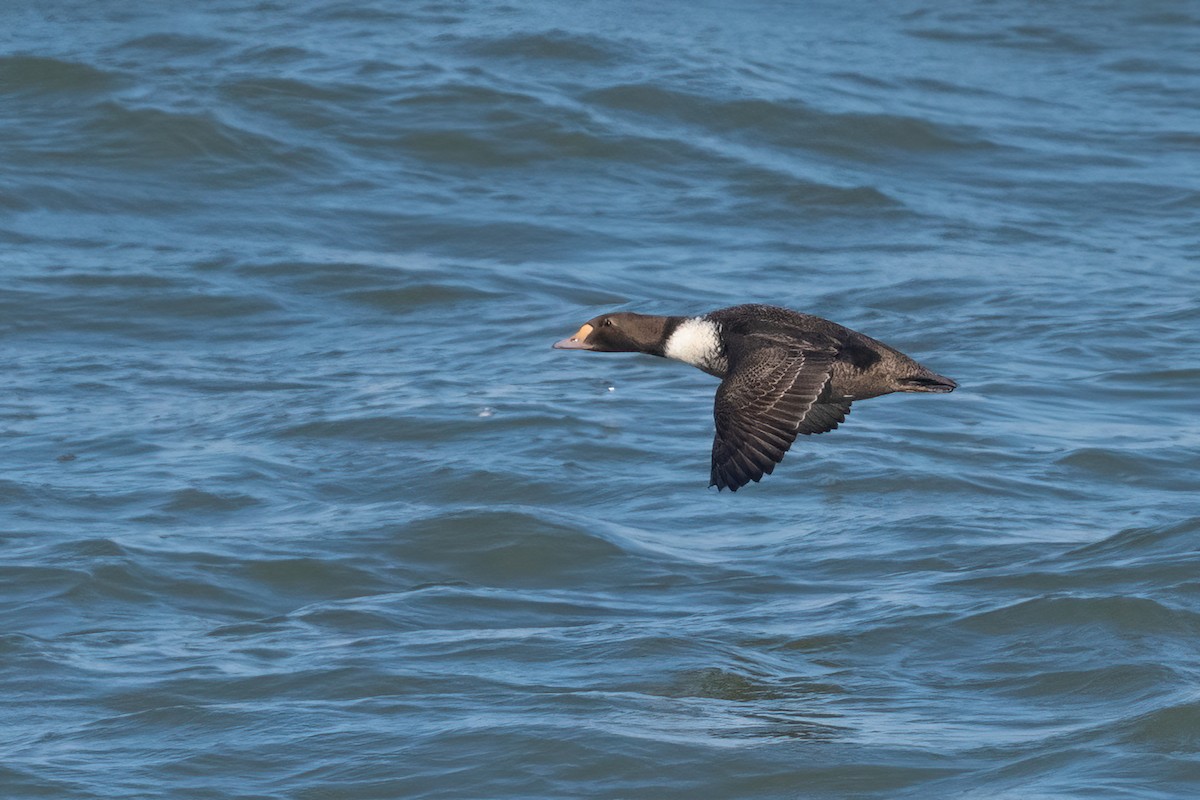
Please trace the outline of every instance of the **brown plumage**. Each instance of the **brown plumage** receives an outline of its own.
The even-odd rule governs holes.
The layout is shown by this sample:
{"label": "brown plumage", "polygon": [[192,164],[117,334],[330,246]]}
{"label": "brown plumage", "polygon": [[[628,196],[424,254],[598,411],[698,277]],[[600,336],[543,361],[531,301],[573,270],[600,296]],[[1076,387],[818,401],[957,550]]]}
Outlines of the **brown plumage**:
{"label": "brown plumage", "polygon": [[556,343],[555,348],[618,352],[639,352],[682,360],[723,379],[716,393],[714,407],[716,430],[712,452],[711,485],[735,490],[772,472],[799,434],[818,434],[837,428],[849,413],[852,402],[894,392],[950,392],[958,385],[952,380],[933,372],[888,345],[820,317],[766,305],[741,305],[715,311],[701,317],[655,316],[618,312],[597,317],[582,326],[575,336]]}

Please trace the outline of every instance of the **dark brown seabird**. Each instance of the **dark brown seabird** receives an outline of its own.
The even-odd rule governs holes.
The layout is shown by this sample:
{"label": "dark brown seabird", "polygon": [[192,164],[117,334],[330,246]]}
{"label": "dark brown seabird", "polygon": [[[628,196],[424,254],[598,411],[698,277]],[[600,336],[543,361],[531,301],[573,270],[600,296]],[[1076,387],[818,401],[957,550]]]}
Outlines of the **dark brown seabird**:
{"label": "dark brown seabird", "polygon": [[556,349],[643,353],[680,360],[722,379],[715,396],[714,413],[716,432],[712,450],[711,485],[735,490],[772,472],[799,434],[818,434],[837,428],[849,412],[852,402],[895,392],[948,393],[957,387],[957,382],[933,372],[888,345],[823,318],[773,306],[750,304],[721,309],[698,317],[642,315],[622,311],[598,316],[584,324],[576,334],[553,345]]}

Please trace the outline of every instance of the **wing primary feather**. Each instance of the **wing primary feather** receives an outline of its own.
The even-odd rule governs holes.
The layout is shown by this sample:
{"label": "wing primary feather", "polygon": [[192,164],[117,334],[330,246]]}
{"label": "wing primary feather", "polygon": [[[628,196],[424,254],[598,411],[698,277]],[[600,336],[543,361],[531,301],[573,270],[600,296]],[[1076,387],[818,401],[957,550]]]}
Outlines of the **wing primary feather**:
{"label": "wing primary feather", "polygon": [[832,350],[769,337],[745,336],[730,346],[730,366],[714,398],[714,417],[716,424],[711,479],[718,489],[729,488],[733,491],[772,472],[800,433],[820,432],[838,426],[849,406],[817,404],[817,400],[828,382],[834,354]]}

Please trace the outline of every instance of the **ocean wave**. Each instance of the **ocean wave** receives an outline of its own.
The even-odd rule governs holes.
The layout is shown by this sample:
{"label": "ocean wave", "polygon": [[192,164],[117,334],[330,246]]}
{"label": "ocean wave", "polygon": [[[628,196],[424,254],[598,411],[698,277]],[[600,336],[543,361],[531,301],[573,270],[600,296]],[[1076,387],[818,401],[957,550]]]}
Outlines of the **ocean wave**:
{"label": "ocean wave", "polygon": [[1073,561],[1109,563],[1131,559],[1187,558],[1200,559],[1200,554],[1196,548],[1196,534],[1200,532],[1200,518],[1193,518],[1159,526],[1129,528],[1071,550],[1063,558]]}
{"label": "ocean wave", "polygon": [[592,35],[585,36],[558,29],[535,33],[519,33],[501,37],[469,39],[461,45],[464,50],[479,55],[498,58],[529,59],[556,62],[578,62],[590,65],[611,65],[619,63],[630,55],[627,46],[617,41]]}
{"label": "ocean wave", "polygon": [[655,574],[659,570],[643,557],[627,551],[613,535],[591,526],[548,518],[535,512],[512,509],[462,510],[413,521],[403,526],[390,548],[394,555],[405,563],[425,563],[441,578],[455,577],[490,586],[552,585],[592,583],[597,575],[616,570],[628,574]]}
{"label": "ocean wave", "polygon": [[282,176],[298,169],[319,169],[327,163],[315,150],[287,144],[271,136],[234,125],[208,113],[183,112],[151,107],[136,107],[113,101],[99,103],[81,131],[86,138],[86,149],[81,140],[74,160],[91,161],[101,160],[108,165],[116,163],[130,169],[158,169],[170,164],[208,163],[211,168],[205,177],[207,183],[226,185],[259,181],[272,175]]}
{"label": "ocean wave", "polygon": [[168,53],[175,57],[181,54],[185,56],[210,56],[229,47],[229,40],[221,37],[172,32],[162,32],[149,34],[124,41],[118,46],[117,50],[134,51],[147,51]]}
{"label": "ocean wave", "polygon": [[1144,635],[1200,635],[1200,614],[1190,610],[1169,605],[1150,597],[1097,594],[1089,596],[1069,595],[1048,595],[1020,601],[1006,606],[966,615],[955,621],[955,627],[991,635],[1019,635],[1033,629],[1056,628],[1078,640],[1101,639],[1111,634],[1138,632]]}
{"label": "ocean wave", "polygon": [[61,93],[71,95],[79,93],[89,94],[106,92],[116,88],[124,82],[123,76],[117,72],[101,69],[86,63],[32,55],[0,56],[0,95],[18,95],[27,94],[42,97]]}
{"label": "ocean wave", "polygon": [[817,150],[837,155],[847,155],[870,161],[878,158],[880,153],[901,150],[917,153],[991,149],[996,147],[977,131],[940,124],[924,119],[887,114],[872,114],[824,111],[796,100],[721,99],[674,90],[651,84],[628,84],[590,91],[583,97],[586,102],[617,111],[629,112],[688,124],[716,134],[742,134],[782,147]]}

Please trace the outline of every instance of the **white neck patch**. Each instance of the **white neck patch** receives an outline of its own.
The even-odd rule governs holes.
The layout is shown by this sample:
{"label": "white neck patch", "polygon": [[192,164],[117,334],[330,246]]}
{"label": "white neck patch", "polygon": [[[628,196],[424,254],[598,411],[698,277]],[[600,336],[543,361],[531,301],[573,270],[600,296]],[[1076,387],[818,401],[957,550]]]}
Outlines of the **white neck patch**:
{"label": "white neck patch", "polygon": [[720,357],[721,349],[719,336],[720,332],[719,326],[712,321],[701,317],[692,317],[681,322],[665,343],[664,350],[666,357],[687,363],[702,369],[707,369],[717,362]]}

